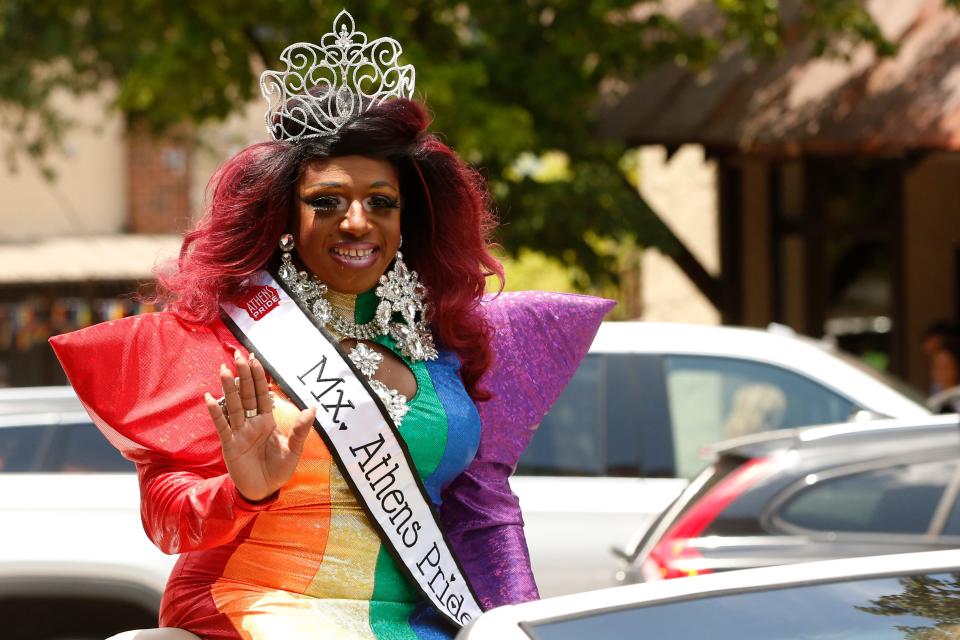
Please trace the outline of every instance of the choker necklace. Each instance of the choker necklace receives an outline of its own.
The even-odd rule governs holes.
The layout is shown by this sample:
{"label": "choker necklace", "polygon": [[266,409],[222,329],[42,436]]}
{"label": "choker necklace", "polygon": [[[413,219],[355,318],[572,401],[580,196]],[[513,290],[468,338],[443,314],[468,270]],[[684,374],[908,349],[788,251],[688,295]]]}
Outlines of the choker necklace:
{"label": "choker necklace", "polygon": [[326,324],[328,330],[339,340],[346,338],[353,338],[357,340],[370,340],[386,333],[386,328],[381,326],[375,319],[365,323],[357,323],[354,319],[356,311],[356,305],[357,295],[338,292],[328,289],[322,296],[328,305],[319,304],[318,320]]}

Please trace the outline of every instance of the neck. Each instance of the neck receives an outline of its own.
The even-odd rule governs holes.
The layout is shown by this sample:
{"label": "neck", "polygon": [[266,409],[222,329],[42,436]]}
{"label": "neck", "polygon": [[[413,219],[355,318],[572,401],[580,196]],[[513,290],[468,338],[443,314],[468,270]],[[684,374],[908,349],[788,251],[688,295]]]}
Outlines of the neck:
{"label": "neck", "polygon": [[357,295],[328,290],[325,296],[333,308],[334,312],[343,318],[351,321],[355,320]]}

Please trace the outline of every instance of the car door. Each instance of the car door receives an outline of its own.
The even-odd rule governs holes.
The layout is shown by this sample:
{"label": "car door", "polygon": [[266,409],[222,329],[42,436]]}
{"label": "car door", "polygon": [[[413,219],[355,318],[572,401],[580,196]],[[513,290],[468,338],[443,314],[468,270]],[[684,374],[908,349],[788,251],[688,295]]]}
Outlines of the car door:
{"label": "car door", "polygon": [[655,517],[680,493],[687,481],[673,478],[667,410],[664,404],[662,365],[658,355],[629,353],[588,353],[567,389],[542,422],[521,460],[511,485],[520,498],[534,573],[543,596],[563,594],[615,585],[613,577],[619,565],[610,547],[622,545],[637,528]]}

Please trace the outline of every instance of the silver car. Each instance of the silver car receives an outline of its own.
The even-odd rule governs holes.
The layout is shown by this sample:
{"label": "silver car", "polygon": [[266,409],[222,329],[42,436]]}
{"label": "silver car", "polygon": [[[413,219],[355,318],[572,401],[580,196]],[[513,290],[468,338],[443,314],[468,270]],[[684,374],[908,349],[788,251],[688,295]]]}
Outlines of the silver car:
{"label": "silver car", "polygon": [[738,571],[609,589],[498,608],[484,614],[457,635],[457,640],[620,640],[632,638],[669,638],[673,640],[897,640],[948,640],[960,638],[960,555],[952,550],[827,561]]}

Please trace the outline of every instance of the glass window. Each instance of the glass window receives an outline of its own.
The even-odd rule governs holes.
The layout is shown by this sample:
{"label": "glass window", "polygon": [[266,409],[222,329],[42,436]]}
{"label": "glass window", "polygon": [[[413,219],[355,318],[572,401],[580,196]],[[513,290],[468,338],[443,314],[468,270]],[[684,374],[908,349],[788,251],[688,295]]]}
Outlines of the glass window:
{"label": "glass window", "polygon": [[737,593],[582,614],[568,619],[523,625],[527,635],[536,640],[621,640],[625,638],[669,638],[677,640],[800,640],[813,638],[835,640],[891,640],[960,637],[960,611],[955,604],[960,589],[960,573],[865,579]]}
{"label": "glass window", "polygon": [[96,473],[129,472],[135,471],[134,464],[127,460],[112,446],[92,423],[63,425],[58,436],[58,449],[53,458],[53,471],[69,473]]}
{"label": "glass window", "polygon": [[943,535],[960,536],[960,498],[955,499],[943,529]]}
{"label": "glass window", "polygon": [[665,358],[667,394],[672,426],[677,474],[682,477],[692,477],[704,467],[700,452],[704,446],[729,438],[766,430],[846,421],[856,408],[850,401],[834,392],[804,377],[776,366],[731,358],[671,355]]}
{"label": "glass window", "polygon": [[955,462],[939,461],[926,463],[902,465],[825,480],[818,482],[803,490],[784,505],[777,516],[784,522],[807,529],[830,532],[853,532],[919,534],[926,533],[946,485],[956,470]]}
{"label": "glass window", "polygon": [[637,356],[632,354],[587,354],[568,386],[539,427],[518,465],[520,475],[638,476],[640,472],[640,436],[638,422],[640,407],[637,378]]}
{"label": "glass window", "polygon": [[28,472],[36,470],[44,451],[50,432],[51,427],[44,425],[32,425],[28,426],[5,427],[0,428],[0,472]]}
{"label": "glass window", "polygon": [[954,504],[943,530],[944,535],[960,536],[960,500],[956,500]]}

